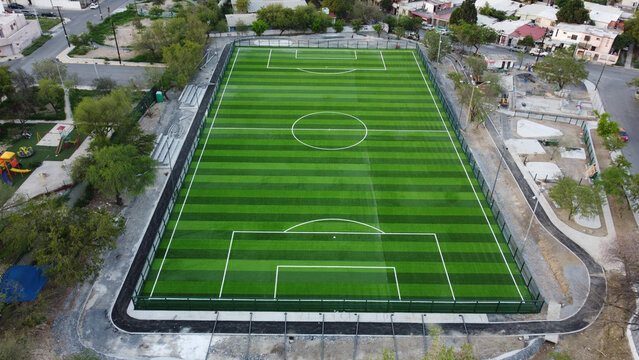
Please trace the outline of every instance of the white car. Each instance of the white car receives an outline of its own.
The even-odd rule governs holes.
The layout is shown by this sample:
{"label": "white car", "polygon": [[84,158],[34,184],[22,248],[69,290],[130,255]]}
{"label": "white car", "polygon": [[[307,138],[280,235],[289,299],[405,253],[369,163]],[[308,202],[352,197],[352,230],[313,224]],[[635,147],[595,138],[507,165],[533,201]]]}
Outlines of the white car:
{"label": "white car", "polygon": [[88,6],[92,9],[97,9],[99,7],[98,3],[92,2],[94,3],[92,3]]}
{"label": "white car", "polygon": [[548,55],[549,53],[546,51],[541,50],[543,49],[538,48],[534,48],[530,50],[529,54],[535,56],[539,55],[540,56],[544,57]]}

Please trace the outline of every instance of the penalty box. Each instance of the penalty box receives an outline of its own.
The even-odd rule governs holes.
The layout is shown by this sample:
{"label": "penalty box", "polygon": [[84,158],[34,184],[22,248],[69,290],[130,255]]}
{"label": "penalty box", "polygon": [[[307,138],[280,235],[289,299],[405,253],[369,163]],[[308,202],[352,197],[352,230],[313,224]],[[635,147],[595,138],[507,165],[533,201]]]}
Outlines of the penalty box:
{"label": "penalty box", "polygon": [[[401,268],[413,260],[396,259],[402,254],[410,251],[431,253],[439,258],[436,263],[423,264],[432,272],[444,274],[448,283],[443,283],[446,295],[455,298],[437,236],[433,233],[400,233],[300,231],[234,231],[231,237],[219,295],[220,298],[251,296],[261,298],[313,298],[336,299],[387,299],[402,300]],[[414,290],[409,290],[409,297],[419,296]]]}
{"label": "penalty box", "polygon": [[358,70],[375,71],[386,71],[387,69],[384,57],[382,51],[378,50],[370,50],[364,49],[360,50],[348,49],[278,49],[269,49],[267,64],[267,69],[292,69],[310,72],[317,71],[349,72]]}

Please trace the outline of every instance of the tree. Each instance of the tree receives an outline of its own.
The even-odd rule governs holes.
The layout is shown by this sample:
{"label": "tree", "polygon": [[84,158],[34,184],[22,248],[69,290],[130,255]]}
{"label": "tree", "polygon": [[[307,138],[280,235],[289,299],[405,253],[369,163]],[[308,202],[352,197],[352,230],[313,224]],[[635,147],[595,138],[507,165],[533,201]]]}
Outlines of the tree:
{"label": "tree", "polygon": [[362,21],[360,19],[356,19],[351,22],[351,26],[355,34],[356,33],[357,33],[362,29],[363,25]]}
{"label": "tree", "polygon": [[388,12],[392,11],[393,7],[393,0],[381,0],[380,5],[381,8],[387,12]]}
{"label": "tree", "polygon": [[372,25],[373,30],[377,33],[378,37],[380,37],[383,29],[381,24],[376,24]]}
{"label": "tree", "polygon": [[615,51],[619,51],[629,46],[633,41],[633,39],[631,35],[624,32],[624,33],[620,34],[616,36],[614,41],[613,42],[612,47]]}
{"label": "tree", "polygon": [[486,62],[482,56],[468,56],[465,60],[467,64],[471,71],[474,82],[479,82],[483,73],[487,68]]}
{"label": "tree", "polygon": [[64,90],[54,80],[46,79],[42,79],[39,81],[38,92],[38,98],[43,102],[51,105],[55,113],[59,112],[60,102],[64,103]]}
{"label": "tree", "polygon": [[250,4],[250,0],[237,0],[235,6],[237,11],[241,13],[247,13]]}
{"label": "tree", "polygon": [[247,32],[249,28],[248,25],[244,24],[241,20],[237,22],[235,28],[236,32],[240,33],[241,34]]}
{"label": "tree", "polygon": [[448,347],[442,344],[440,337],[442,332],[441,328],[437,326],[433,326],[428,328],[432,343],[424,360],[472,360],[476,359],[473,354],[471,344],[463,344],[460,349],[456,350],[452,347]]}
{"label": "tree", "polygon": [[148,12],[149,16],[153,19],[156,19],[162,16],[163,12],[164,12],[163,9],[157,6],[154,6],[150,8]]}
{"label": "tree", "polygon": [[45,59],[38,62],[33,62],[33,74],[37,80],[46,79],[52,80],[61,83],[66,78],[67,74],[67,69],[65,64],[58,64],[56,60],[52,59]]}
{"label": "tree", "polygon": [[318,13],[310,27],[313,32],[316,33],[325,33],[331,21],[329,16],[322,13]]}
{"label": "tree", "polygon": [[562,208],[569,210],[569,220],[574,213],[586,217],[591,217],[598,214],[603,201],[600,190],[597,186],[578,185],[572,178],[564,177],[557,182],[557,184],[550,189],[549,196]]}
{"label": "tree", "polygon": [[584,2],[581,0],[568,0],[565,5],[560,8],[560,9],[556,14],[557,22],[573,23],[578,24],[583,24],[590,21],[589,13],[587,9],[584,8]]}
{"label": "tree", "polygon": [[400,16],[398,19],[398,26],[402,27],[405,31],[417,31],[421,25],[422,19],[419,17]]}
{"label": "tree", "polygon": [[639,10],[637,10],[632,17],[624,22],[624,34],[628,35],[632,40],[635,45],[639,45]]}
{"label": "tree", "polygon": [[628,200],[630,201],[632,211],[635,212],[639,211],[639,174],[633,174],[628,178],[626,180],[626,188]]}
{"label": "tree", "polygon": [[144,191],[145,187],[153,183],[155,177],[154,166],[156,162],[147,155],[141,155],[133,145],[113,145],[98,149],[93,153],[92,160],[92,164],[87,168],[86,175],[87,181],[91,184],[99,191],[106,196],[115,198],[118,205],[122,205],[122,195],[127,194],[137,195]]}
{"label": "tree", "polygon": [[517,53],[516,54],[519,65],[518,69],[520,70],[526,55],[526,53],[522,51],[517,51]]}
{"label": "tree", "polygon": [[336,33],[340,33],[343,31],[345,23],[344,20],[340,19],[337,19],[333,25],[334,31],[335,29]]}
{"label": "tree", "polygon": [[576,84],[587,78],[588,72],[585,68],[583,60],[574,58],[572,53],[566,49],[558,49],[545,58],[534,67],[540,77],[548,82],[557,84],[559,89],[563,89],[567,84]]}
{"label": "tree", "polygon": [[465,82],[463,76],[448,76],[451,80],[455,81],[456,88],[459,100],[461,104],[468,123],[472,122],[476,124],[477,126],[485,121],[487,113],[491,112],[494,108],[494,98],[499,91],[500,87],[497,81],[493,84],[492,81],[488,84],[485,83],[479,86],[474,86]]}
{"label": "tree", "polygon": [[398,26],[398,21],[396,17],[389,15],[384,18],[384,24],[385,22],[388,26],[388,33],[391,33],[396,26]]}
{"label": "tree", "polygon": [[444,57],[451,52],[451,45],[450,40],[448,36],[444,36],[433,30],[425,31],[423,42],[428,50],[428,56],[431,61],[438,61]]}
{"label": "tree", "polygon": [[12,94],[15,90],[13,84],[13,76],[10,70],[9,71],[9,66],[0,66],[0,102],[4,96],[8,96]]}
{"label": "tree", "polygon": [[475,53],[477,53],[480,45],[495,42],[499,36],[495,31],[488,27],[484,27],[463,22],[458,25],[452,25],[451,29],[455,38],[465,46],[470,46],[475,47]]}
{"label": "tree", "polygon": [[214,31],[220,33],[228,32],[228,26],[226,21],[224,20],[220,20],[215,26]]}
{"label": "tree", "polygon": [[310,28],[312,24],[318,15],[317,9],[312,6],[299,6],[294,9],[292,24],[292,28],[301,31],[305,31]]}
{"label": "tree", "polygon": [[601,172],[600,176],[599,185],[600,183],[607,194],[615,197],[620,204],[626,201],[625,194],[626,196],[625,186],[630,177],[629,167],[629,163],[623,155],[619,155],[612,163],[612,164]]}
{"label": "tree", "polygon": [[106,146],[109,142],[108,138],[111,133],[118,129],[127,127],[131,120],[129,116],[131,109],[131,105],[130,94],[124,89],[115,89],[105,96],[97,100],[91,97],[85,97],[76,107],[74,116],[76,125],[82,133],[89,135],[93,137],[95,146],[99,147]]}
{"label": "tree", "polygon": [[384,16],[383,12],[378,6],[374,5],[370,5],[360,0],[356,0],[353,5],[353,7],[349,14],[353,21],[359,20],[363,23],[369,23],[370,21],[374,21],[378,22],[383,20]]}
{"label": "tree", "polygon": [[323,6],[327,7],[331,11],[337,15],[343,17],[352,9],[353,5],[353,0],[323,0]]}
{"label": "tree", "polygon": [[197,43],[187,40],[183,45],[179,44],[173,44],[167,47],[163,51],[163,62],[165,62],[167,66],[164,74],[169,80],[173,84],[179,87],[183,87],[187,85],[192,76],[197,72],[197,68],[203,56],[203,46]]}
{"label": "tree", "polygon": [[517,45],[524,46],[527,52],[529,49],[530,48],[536,46],[535,41],[531,35],[526,35],[524,38],[520,39],[517,43]]}
{"label": "tree", "polygon": [[104,260],[102,256],[105,250],[115,248],[115,239],[124,231],[124,220],[114,216],[104,209],[94,211],[85,209],[71,208],[65,206],[59,198],[46,197],[39,200],[29,201],[25,207],[8,214],[5,219],[7,226],[0,232],[3,246],[13,252],[22,253],[29,251],[33,253],[36,265],[49,265],[47,270],[52,279],[60,284],[69,285],[96,275]]}
{"label": "tree", "polygon": [[396,39],[400,39],[403,34],[404,36],[405,30],[403,27],[399,26],[398,26],[393,29],[393,33],[396,35]]}
{"label": "tree", "polygon": [[117,85],[115,81],[109,77],[103,76],[105,77],[101,77],[95,78],[92,82],[93,86],[94,86],[96,91],[103,93],[107,93],[111,91]]}
{"label": "tree", "polygon": [[253,22],[251,26],[251,30],[254,31],[257,36],[261,36],[269,27],[269,25],[265,22],[261,20],[257,20]]}
{"label": "tree", "polygon": [[593,111],[598,120],[597,125],[597,132],[600,137],[605,138],[612,135],[616,135],[618,132],[618,128],[619,126],[617,122],[610,120],[610,117],[608,113],[600,113],[596,110]]}
{"label": "tree", "polygon": [[462,4],[451,13],[450,20],[450,25],[458,25],[462,22],[469,24],[477,24],[477,10],[475,6],[475,0],[464,0]]}

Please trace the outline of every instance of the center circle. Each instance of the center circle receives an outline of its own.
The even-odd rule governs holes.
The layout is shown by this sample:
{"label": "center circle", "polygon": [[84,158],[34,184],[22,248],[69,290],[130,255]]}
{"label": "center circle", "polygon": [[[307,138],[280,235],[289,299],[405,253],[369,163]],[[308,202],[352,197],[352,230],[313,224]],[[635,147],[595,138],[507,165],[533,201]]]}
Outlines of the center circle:
{"label": "center circle", "polygon": [[340,112],[324,111],[305,115],[297,119],[291,126],[291,132],[294,138],[302,144],[308,147],[319,150],[344,150],[358,145],[366,139],[368,133],[368,129],[362,120],[352,115]]}

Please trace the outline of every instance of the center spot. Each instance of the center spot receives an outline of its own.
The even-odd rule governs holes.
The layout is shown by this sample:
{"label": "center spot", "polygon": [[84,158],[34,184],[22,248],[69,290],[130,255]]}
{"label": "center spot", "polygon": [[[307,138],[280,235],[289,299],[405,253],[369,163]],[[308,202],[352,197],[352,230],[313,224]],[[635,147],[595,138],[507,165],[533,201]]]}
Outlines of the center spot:
{"label": "center spot", "polygon": [[365,124],[358,118],[352,115],[343,113],[326,111],[313,113],[302,116],[293,123],[291,130],[293,137],[302,144],[308,147],[319,150],[344,150],[359,145],[367,136],[368,130]]}

